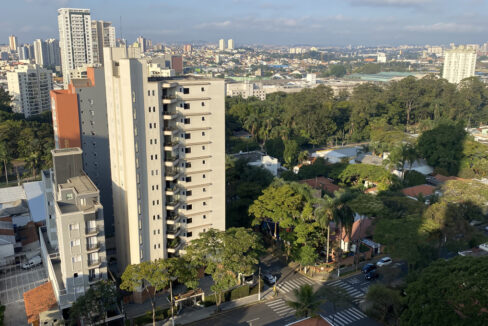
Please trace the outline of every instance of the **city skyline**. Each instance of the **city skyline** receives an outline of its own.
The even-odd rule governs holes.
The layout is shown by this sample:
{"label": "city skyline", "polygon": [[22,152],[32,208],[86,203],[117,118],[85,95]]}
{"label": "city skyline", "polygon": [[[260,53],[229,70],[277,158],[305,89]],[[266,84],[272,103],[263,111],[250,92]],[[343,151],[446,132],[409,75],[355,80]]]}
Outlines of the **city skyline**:
{"label": "city skyline", "polygon": [[[319,4],[309,0],[299,3],[295,1],[219,0],[207,3],[191,0],[181,4],[169,4],[154,0],[138,2],[106,0],[102,2],[90,0],[25,0],[6,4],[2,12],[10,14],[0,17],[0,37],[6,44],[10,34],[17,35],[20,43],[29,43],[38,38],[49,38],[57,36],[56,15],[59,7],[90,8],[94,20],[112,21],[116,29],[117,37],[121,37],[120,18],[122,18],[122,36],[131,41],[141,35],[156,42],[179,43],[198,41],[217,43],[220,38],[233,38],[237,44],[257,44],[286,45],[305,44],[321,46],[422,44],[485,43],[488,30],[488,24],[481,13],[488,9],[488,3],[484,0],[455,1],[425,0],[334,0]],[[18,28],[18,17],[23,17],[27,23]],[[181,24],[182,19],[189,23]]]}

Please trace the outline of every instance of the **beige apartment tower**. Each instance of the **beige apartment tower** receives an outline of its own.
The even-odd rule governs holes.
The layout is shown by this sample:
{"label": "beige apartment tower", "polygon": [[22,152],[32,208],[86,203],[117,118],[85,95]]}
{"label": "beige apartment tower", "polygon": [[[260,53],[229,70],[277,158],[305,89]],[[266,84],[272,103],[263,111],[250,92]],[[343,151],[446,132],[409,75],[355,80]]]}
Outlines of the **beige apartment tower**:
{"label": "beige apartment tower", "polygon": [[475,76],[475,68],[477,55],[476,50],[467,48],[463,46],[459,46],[458,48],[454,48],[450,50],[445,51],[445,55],[443,71],[442,77],[447,80],[451,83],[458,83],[465,78]]}
{"label": "beige apartment tower", "polygon": [[149,59],[141,59],[137,48],[104,48],[108,122],[117,255],[120,273],[130,264],[178,255],[185,244],[210,228],[225,230],[225,89],[223,80],[176,77],[162,77],[162,73],[154,74],[154,62],[149,70]]}

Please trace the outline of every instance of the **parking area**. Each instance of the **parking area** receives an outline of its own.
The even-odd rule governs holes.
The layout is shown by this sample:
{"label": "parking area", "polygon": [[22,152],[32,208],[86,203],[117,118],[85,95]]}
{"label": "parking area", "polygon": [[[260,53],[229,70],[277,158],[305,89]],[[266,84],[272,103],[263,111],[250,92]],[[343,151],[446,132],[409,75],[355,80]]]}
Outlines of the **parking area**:
{"label": "parking area", "polygon": [[6,267],[3,267],[0,271],[0,301],[6,306],[5,317],[5,326],[27,325],[27,319],[24,306],[23,293],[32,289],[48,281],[46,271],[42,265],[28,270],[23,270],[20,263]]}

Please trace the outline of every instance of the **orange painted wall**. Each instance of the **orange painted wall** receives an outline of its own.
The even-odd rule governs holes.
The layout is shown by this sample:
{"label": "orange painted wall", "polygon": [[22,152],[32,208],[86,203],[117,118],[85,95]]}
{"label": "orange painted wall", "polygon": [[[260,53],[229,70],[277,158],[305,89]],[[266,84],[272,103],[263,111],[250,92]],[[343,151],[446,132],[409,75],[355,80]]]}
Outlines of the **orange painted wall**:
{"label": "orange painted wall", "polygon": [[55,146],[58,148],[62,148],[81,147],[80,128],[77,94],[68,90],[53,90],[51,93],[52,113],[55,135],[59,139]]}

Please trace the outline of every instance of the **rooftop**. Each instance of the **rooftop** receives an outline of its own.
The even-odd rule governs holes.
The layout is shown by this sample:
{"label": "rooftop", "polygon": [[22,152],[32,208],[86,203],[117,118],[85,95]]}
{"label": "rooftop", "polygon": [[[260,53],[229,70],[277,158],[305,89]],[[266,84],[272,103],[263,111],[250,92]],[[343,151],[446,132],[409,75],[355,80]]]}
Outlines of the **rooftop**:
{"label": "rooftop", "polygon": [[62,189],[74,188],[77,193],[80,194],[85,194],[96,193],[98,190],[94,184],[92,182],[88,176],[84,175],[80,176],[78,176],[69,178],[67,182],[68,183],[61,184],[58,186]]}
{"label": "rooftop", "polygon": [[402,189],[402,193],[407,196],[412,197],[416,197],[421,194],[424,196],[429,196],[433,194],[435,190],[435,187],[431,185],[423,184],[425,185],[420,185],[406,188]]}
{"label": "rooftop", "polygon": [[340,190],[340,187],[332,182],[332,180],[324,177],[315,177],[317,178],[302,180],[298,182],[302,183],[306,183],[311,187],[315,189],[320,189],[325,191],[329,193],[333,193],[336,191]]}
{"label": "rooftop", "polygon": [[24,298],[25,309],[29,324],[33,324],[39,321],[39,314],[43,312],[51,309],[57,307],[57,303],[56,299],[52,285],[50,281],[47,282],[23,294]]}

